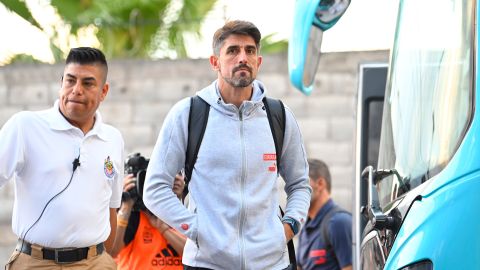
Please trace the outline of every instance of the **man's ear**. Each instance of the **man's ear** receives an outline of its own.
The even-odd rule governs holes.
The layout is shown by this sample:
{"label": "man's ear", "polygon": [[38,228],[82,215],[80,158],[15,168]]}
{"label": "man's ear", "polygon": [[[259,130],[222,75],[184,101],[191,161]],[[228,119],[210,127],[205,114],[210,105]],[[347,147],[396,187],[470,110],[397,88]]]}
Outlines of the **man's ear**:
{"label": "man's ear", "polygon": [[101,99],[101,101],[103,101],[107,95],[109,90],[109,84],[107,81],[102,88]]}
{"label": "man's ear", "polygon": [[323,189],[327,189],[327,184],[326,180],[322,177],[319,177],[316,182],[317,182],[317,183],[319,187],[319,188]]}
{"label": "man's ear", "polygon": [[215,55],[211,55],[209,59],[211,65],[213,70],[216,71],[220,70],[219,69],[218,57]]}

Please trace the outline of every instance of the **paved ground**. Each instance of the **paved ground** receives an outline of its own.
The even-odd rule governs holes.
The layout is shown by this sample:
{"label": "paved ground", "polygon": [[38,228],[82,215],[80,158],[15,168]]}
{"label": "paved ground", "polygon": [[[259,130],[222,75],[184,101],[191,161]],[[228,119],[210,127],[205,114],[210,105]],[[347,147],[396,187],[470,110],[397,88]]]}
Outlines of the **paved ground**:
{"label": "paved ground", "polygon": [[0,223],[0,267],[2,270],[4,266],[14,249],[16,242],[16,237],[13,233],[11,229],[11,223],[9,222],[7,223]]}

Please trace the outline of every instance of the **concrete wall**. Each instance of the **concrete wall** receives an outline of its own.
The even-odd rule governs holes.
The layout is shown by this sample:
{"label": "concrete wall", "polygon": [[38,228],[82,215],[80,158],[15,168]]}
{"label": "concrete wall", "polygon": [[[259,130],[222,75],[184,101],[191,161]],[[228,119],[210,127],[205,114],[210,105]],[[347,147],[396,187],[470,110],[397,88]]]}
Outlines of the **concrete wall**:
{"label": "concrete wall", "polygon": [[[269,96],[279,98],[293,110],[300,125],[308,156],[323,159],[331,168],[333,186],[332,197],[344,208],[352,210],[354,190],[353,189],[354,167],[356,96],[358,85],[358,67],[360,63],[386,62],[388,58],[388,51],[327,53],[322,56],[315,82],[315,91],[308,97],[293,88],[289,81],[286,54],[265,56],[258,78],[265,83]],[[149,157],[165,116],[173,104],[180,99],[194,94],[198,90],[209,84],[216,76],[209,66],[208,60],[167,60],[151,61],[133,60],[111,61],[109,76],[111,87],[109,94],[100,109],[105,122],[112,124],[122,131],[126,144],[126,153],[139,152]],[[12,65],[0,68],[0,127],[15,113],[22,110],[37,110],[51,107],[58,94],[63,65],[36,65]],[[5,261],[13,249],[15,237],[11,232],[10,223],[14,192],[12,182],[0,188],[0,265]]]}

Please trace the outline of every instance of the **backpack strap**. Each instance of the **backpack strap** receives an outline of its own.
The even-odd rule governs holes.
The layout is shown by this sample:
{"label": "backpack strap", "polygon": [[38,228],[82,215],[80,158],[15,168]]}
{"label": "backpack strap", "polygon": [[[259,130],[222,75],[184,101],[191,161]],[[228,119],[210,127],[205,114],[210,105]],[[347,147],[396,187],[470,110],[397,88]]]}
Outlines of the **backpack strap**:
{"label": "backpack strap", "polygon": [[285,131],[285,121],[286,123],[285,109],[284,105],[281,100],[264,97],[262,101],[263,101],[266,110],[267,116],[274,141],[276,151],[277,169],[280,165],[282,151]]}
{"label": "backpack strap", "polygon": [[[285,132],[285,125],[286,121],[285,110],[284,104],[278,99],[264,97],[262,100],[264,104],[267,116],[274,141],[276,153],[277,167],[277,172],[279,172],[279,168],[280,164]],[[292,238],[287,244],[291,269],[297,269],[296,258],[294,244]],[[282,218],[284,215],[283,209],[279,206]]]}
{"label": "backpack strap", "polygon": [[330,209],[324,217],[321,222],[320,227],[321,234],[325,244],[325,248],[327,252],[331,250],[332,246],[329,235],[329,227],[328,229],[329,222],[334,215],[338,213],[342,213],[342,212],[350,214],[349,212],[343,209],[337,205],[336,205],[331,209]]}
{"label": "backpack strap", "polygon": [[210,109],[210,105],[204,100],[197,95],[190,98],[190,109],[188,123],[188,134],[186,155],[185,162],[185,187],[183,193],[183,198],[185,198],[188,193],[188,184],[190,180],[193,171],[193,167],[196,161],[198,153],[204,134],[208,120],[209,113]]}

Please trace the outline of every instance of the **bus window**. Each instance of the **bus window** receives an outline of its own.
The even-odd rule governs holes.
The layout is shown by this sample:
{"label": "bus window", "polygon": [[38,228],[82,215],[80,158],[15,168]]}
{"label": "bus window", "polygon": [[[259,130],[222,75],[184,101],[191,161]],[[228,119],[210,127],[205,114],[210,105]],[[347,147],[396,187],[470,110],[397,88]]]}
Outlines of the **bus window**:
{"label": "bus window", "polygon": [[[402,178],[401,182],[396,176],[390,176],[377,183],[381,207],[384,208],[388,203],[431,178],[445,167],[454,154],[468,126],[472,112],[473,50],[473,11],[473,1],[453,0],[430,0],[426,1],[406,0],[401,3],[399,13],[385,100],[378,168],[385,169],[396,169]],[[435,7],[435,11],[425,13],[423,5]],[[455,18],[447,20],[443,18]]]}

